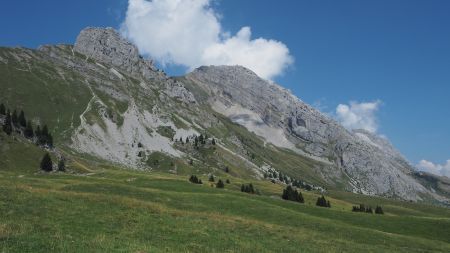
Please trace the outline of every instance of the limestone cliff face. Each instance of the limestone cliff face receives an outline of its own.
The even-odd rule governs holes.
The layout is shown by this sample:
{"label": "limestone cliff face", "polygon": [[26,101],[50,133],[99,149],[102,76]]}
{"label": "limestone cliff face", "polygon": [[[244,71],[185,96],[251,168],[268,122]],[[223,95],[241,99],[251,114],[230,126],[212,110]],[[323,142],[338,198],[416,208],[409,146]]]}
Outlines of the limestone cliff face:
{"label": "limestone cliff face", "polygon": [[74,50],[86,56],[105,63],[112,65],[121,69],[132,75],[141,75],[149,79],[157,77],[161,77],[156,70],[157,70],[151,61],[143,59],[139,54],[137,47],[123,38],[113,28],[96,28],[88,27],[81,31],[77,38],[76,42],[74,46]]}
{"label": "limestone cliff face", "polygon": [[413,169],[405,159],[390,145],[388,141],[364,131],[349,131],[332,119],[316,110],[296,97],[289,91],[275,84],[262,79],[248,69],[238,66],[212,66],[208,67],[200,67],[186,77],[196,83],[210,94],[209,102],[215,110],[226,115],[236,122],[245,126],[275,145],[291,149],[302,155],[306,154],[320,161],[327,160],[335,166],[335,176],[349,177],[347,188],[357,192],[368,194],[390,196],[405,199],[417,200],[428,191],[411,177]]}

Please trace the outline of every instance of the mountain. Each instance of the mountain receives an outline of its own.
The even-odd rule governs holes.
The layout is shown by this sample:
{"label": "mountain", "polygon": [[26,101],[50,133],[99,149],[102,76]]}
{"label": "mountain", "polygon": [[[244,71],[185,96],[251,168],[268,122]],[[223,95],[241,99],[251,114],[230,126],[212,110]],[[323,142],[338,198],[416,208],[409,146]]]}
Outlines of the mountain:
{"label": "mountain", "polygon": [[85,28],[79,35],[74,45],[45,45],[36,50],[23,48],[0,48],[0,100],[10,108],[23,108],[35,124],[45,123],[49,125],[58,148],[68,154],[102,160],[139,170],[166,171],[179,174],[200,173],[228,173],[243,178],[264,179],[268,174],[277,176],[268,178],[285,182],[300,180],[318,189],[334,189],[415,201],[447,200],[414,177],[414,169],[387,140],[365,131],[349,131],[335,121],[294,96],[291,92],[274,83],[262,79],[248,69],[238,66],[203,66],[182,77],[170,77],[154,66],[153,62],[140,56],[137,48],[110,28]]}

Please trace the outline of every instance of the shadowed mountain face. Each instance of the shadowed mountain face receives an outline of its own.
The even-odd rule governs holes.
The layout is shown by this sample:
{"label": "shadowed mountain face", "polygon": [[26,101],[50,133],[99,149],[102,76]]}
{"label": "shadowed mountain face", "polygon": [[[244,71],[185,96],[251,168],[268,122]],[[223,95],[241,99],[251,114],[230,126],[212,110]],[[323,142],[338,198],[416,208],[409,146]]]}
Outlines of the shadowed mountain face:
{"label": "shadowed mountain face", "polygon": [[[244,177],[260,178],[269,167],[281,171],[290,177],[302,179],[325,187],[410,200],[443,199],[413,178],[413,168],[387,140],[365,131],[348,131],[338,123],[305,103],[280,86],[262,79],[248,69],[238,66],[217,66],[201,67],[183,77],[171,78],[155,68],[152,62],[141,57],[136,47],[124,39],[112,28],[87,28],[79,34],[75,45],[43,46],[37,50],[17,48],[0,48],[0,55],[0,98],[11,106],[22,107],[32,115],[38,115],[38,110],[48,112],[33,120],[48,122],[53,128],[57,143],[72,151],[82,154],[87,154],[132,168],[155,169],[155,164],[150,162],[155,153],[176,159],[179,164],[169,169],[176,172],[194,160],[205,173],[231,166]],[[178,140],[192,139],[201,133],[218,142],[211,153],[183,145]]]}

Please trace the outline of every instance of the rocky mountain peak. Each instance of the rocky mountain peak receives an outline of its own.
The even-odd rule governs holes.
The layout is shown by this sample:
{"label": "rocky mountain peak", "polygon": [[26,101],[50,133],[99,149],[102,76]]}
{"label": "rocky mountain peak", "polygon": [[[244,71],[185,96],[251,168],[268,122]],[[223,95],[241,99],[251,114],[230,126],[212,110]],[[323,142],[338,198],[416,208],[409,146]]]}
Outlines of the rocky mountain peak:
{"label": "rocky mountain peak", "polygon": [[90,58],[116,67],[133,75],[139,75],[145,78],[154,78],[158,75],[157,70],[154,66],[152,61],[144,59],[139,53],[137,47],[123,37],[114,28],[103,28],[87,27],[81,31],[77,38],[74,48],[75,51],[85,55]]}
{"label": "rocky mountain peak", "polygon": [[261,78],[255,73],[249,69],[239,65],[228,66],[226,65],[222,65],[220,66],[202,66],[194,70],[190,75],[195,77],[208,79],[212,81],[216,80],[218,85],[219,84],[226,82],[229,84],[233,83],[239,85],[239,86],[246,85],[244,88],[248,88],[258,86],[266,86],[265,84],[267,81]]}

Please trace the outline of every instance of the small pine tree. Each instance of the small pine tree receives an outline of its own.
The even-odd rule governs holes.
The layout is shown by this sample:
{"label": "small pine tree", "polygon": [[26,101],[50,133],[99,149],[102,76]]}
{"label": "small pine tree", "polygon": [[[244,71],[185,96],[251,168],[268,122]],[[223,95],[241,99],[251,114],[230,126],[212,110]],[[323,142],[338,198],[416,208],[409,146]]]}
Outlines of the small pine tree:
{"label": "small pine tree", "polygon": [[38,125],[35,131],[35,134],[34,134],[37,138],[38,140],[38,142],[42,131],[41,130],[40,125]]}
{"label": "small pine tree", "polygon": [[39,130],[39,134],[37,133],[36,132],[37,141],[38,145],[40,145],[42,146],[46,144],[47,143],[48,129],[46,125],[44,125],[42,129],[43,130]]}
{"label": "small pine tree", "polygon": [[298,192],[298,196],[297,201],[301,203],[304,203],[304,199],[301,192]]}
{"label": "small pine tree", "polygon": [[254,194],[255,192],[253,185],[250,183],[249,186],[249,193],[250,193]]}
{"label": "small pine tree", "polygon": [[225,186],[221,179],[219,179],[217,185],[216,183],[216,188],[224,188]]}
{"label": "small pine tree", "polygon": [[47,137],[47,143],[46,143],[49,148],[52,148],[53,146],[53,138],[51,134],[48,134]]}
{"label": "small pine tree", "polygon": [[18,111],[14,110],[11,116],[12,125],[15,127],[18,127],[18,119],[17,112]]}
{"label": "small pine tree", "polygon": [[330,205],[329,201],[327,201],[323,195],[320,198],[319,196],[316,202],[316,206],[325,207],[331,207],[331,203]]}
{"label": "small pine tree", "polygon": [[20,127],[25,128],[27,124],[24,112],[22,111],[24,110],[21,110],[18,118],[18,122]]}
{"label": "small pine tree", "polygon": [[0,115],[6,115],[6,109],[3,103],[1,103],[0,106]]}
{"label": "small pine tree", "polygon": [[58,171],[64,172],[65,170],[65,162],[63,158],[59,160],[58,165]]}
{"label": "small pine tree", "polygon": [[2,128],[4,132],[8,135],[11,135],[12,131],[12,121],[11,116],[9,110],[8,111],[6,114],[6,116],[3,127]]}
{"label": "small pine tree", "polygon": [[216,145],[216,142],[214,138],[212,140],[212,145]]}
{"label": "small pine tree", "polygon": [[29,122],[26,125],[26,127],[24,131],[24,136],[29,139],[33,138],[34,137],[34,133],[33,128],[31,121],[27,121]]}
{"label": "small pine tree", "polygon": [[212,175],[209,176],[209,181],[211,182],[215,182],[214,176]]}
{"label": "small pine tree", "polygon": [[375,209],[375,214],[384,214],[384,213],[381,206],[377,206]]}
{"label": "small pine tree", "polygon": [[185,143],[189,143],[189,137],[186,137],[185,142]]}
{"label": "small pine tree", "polygon": [[245,186],[243,183],[241,186],[241,192],[245,192]]}
{"label": "small pine tree", "polygon": [[229,173],[229,167],[227,165],[225,168],[225,172],[228,173]]}
{"label": "small pine tree", "polygon": [[52,161],[50,156],[47,152],[42,159],[40,164],[40,168],[44,171],[48,172],[52,171],[53,167]]}
{"label": "small pine tree", "polygon": [[226,183],[229,184],[230,184],[230,180],[228,179],[226,179]]}
{"label": "small pine tree", "polygon": [[200,184],[202,183],[201,180],[198,179],[196,175],[191,175],[190,179],[188,180],[191,182],[196,184]]}

